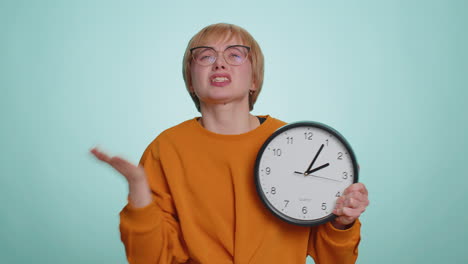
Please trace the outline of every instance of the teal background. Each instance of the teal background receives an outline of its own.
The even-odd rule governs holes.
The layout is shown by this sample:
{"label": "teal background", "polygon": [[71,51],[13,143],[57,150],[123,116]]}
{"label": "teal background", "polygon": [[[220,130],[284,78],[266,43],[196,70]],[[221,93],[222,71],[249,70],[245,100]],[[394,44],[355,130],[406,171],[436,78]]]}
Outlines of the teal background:
{"label": "teal background", "polygon": [[286,121],[313,120],[325,123],[340,131],[351,143],[361,166],[360,180],[368,187],[371,204],[361,218],[363,225],[358,263],[468,263],[466,247],[468,215],[466,208],[468,177],[466,171],[468,142],[467,93],[468,83],[468,1],[188,1],[32,1],[0,1],[0,100],[1,114],[0,255],[3,263],[125,263],[125,257],[118,230],[118,213],[126,203],[127,186],[123,178],[110,168],[94,160],[87,151],[97,144],[110,153],[123,156],[136,163],[145,148],[155,136],[167,128],[199,114],[185,90],[181,72],[182,56],[189,39],[205,25],[220,22],[234,23],[247,29],[259,42],[266,58],[265,85],[253,113],[271,115]]}

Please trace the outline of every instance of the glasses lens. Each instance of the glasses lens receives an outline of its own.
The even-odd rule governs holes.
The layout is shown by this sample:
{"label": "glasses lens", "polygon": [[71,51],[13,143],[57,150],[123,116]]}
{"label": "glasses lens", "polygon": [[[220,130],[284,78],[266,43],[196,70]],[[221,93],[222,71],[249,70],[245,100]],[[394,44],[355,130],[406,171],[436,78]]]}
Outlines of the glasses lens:
{"label": "glasses lens", "polygon": [[233,46],[225,50],[224,55],[226,62],[232,65],[241,65],[247,58],[248,54],[248,50],[246,47],[240,46]]}
{"label": "glasses lens", "polygon": [[208,66],[206,65],[211,65],[216,59],[217,54],[216,53],[213,49],[209,48],[198,48],[194,50],[193,51],[193,57],[196,62],[201,65]]}

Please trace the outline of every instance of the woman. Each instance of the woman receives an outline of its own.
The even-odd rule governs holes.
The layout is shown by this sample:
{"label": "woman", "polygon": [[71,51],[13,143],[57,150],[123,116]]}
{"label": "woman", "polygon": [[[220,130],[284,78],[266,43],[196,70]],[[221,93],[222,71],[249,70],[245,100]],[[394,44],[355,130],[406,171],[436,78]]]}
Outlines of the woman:
{"label": "woman", "polygon": [[291,225],[276,218],[263,206],[256,193],[253,178],[253,169],[256,155],[262,144],[274,131],[286,123],[269,116],[254,116],[250,113],[263,84],[263,55],[257,43],[248,32],[238,26],[227,24],[215,24],[204,28],[191,39],[184,56],[183,73],[186,87],[202,116],[184,122],[161,133],[146,149],[137,167],[118,157],[110,157],[96,149],[90,150],[97,158],[111,165],[125,177],[129,184],[129,204],[121,211],[121,235],[129,263],[304,263],[307,255],[312,256],[317,263],[355,263],[360,236],[360,223],[358,218],[368,205],[367,190],[362,183],[351,185],[339,199],[334,213],[339,216],[333,222],[314,227],[304,227]]}

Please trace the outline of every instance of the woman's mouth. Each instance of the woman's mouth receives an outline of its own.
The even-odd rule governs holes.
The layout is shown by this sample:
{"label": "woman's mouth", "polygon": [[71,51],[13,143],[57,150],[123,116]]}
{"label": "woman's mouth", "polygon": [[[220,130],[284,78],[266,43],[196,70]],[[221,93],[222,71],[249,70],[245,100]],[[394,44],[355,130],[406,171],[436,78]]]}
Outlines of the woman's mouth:
{"label": "woman's mouth", "polygon": [[226,77],[215,77],[217,78],[213,78],[212,81],[213,82],[225,82],[230,80]]}
{"label": "woman's mouth", "polygon": [[212,86],[222,87],[227,85],[230,84],[231,80],[230,81],[230,76],[226,75],[214,75],[210,78]]}

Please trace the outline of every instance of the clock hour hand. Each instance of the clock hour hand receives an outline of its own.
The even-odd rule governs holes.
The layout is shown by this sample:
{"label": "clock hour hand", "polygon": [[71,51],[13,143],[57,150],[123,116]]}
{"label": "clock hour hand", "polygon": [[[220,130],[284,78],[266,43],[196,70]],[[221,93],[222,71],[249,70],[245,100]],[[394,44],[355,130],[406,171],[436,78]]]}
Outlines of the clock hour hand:
{"label": "clock hour hand", "polygon": [[309,172],[311,169],[317,158],[321,152],[324,146],[324,144],[322,144],[315,156],[314,158],[307,169],[306,172]]}
{"label": "clock hour hand", "polygon": [[310,174],[317,171],[329,166],[329,163],[327,163],[323,165],[311,170],[309,170],[304,173],[305,175]]}

